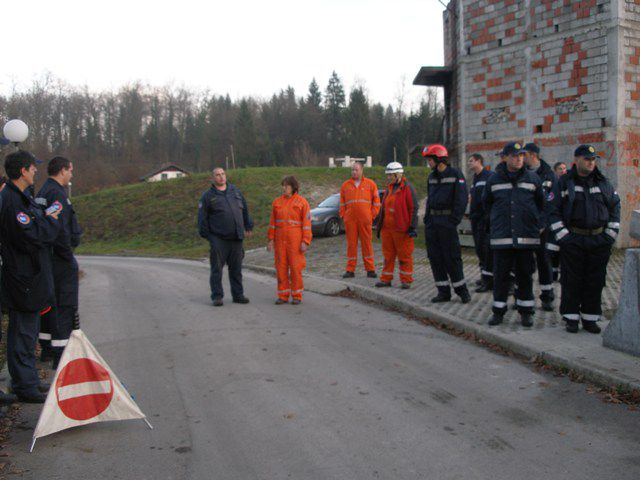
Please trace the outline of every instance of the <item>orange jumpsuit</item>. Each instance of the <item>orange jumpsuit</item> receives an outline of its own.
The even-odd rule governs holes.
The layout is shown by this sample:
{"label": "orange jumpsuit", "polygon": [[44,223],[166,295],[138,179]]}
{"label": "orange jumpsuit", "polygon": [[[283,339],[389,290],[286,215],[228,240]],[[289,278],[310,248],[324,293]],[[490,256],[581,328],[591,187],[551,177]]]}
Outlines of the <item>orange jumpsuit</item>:
{"label": "orange jumpsuit", "polygon": [[363,177],[358,187],[351,178],[343,183],[340,192],[340,216],[344,221],[347,243],[347,272],[354,272],[356,268],[358,239],[360,239],[362,257],[366,271],[375,271],[374,256],[372,244],[372,223],[381,207],[377,186],[374,181]]}
{"label": "orange jumpsuit", "polygon": [[[395,216],[395,209],[396,193],[390,184],[384,196],[384,215],[382,225],[379,226],[383,253],[384,257],[384,265],[380,280],[383,282],[391,282],[393,278],[396,256],[399,262],[399,276],[402,283],[413,283],[413,262],[414,240],[405,231],[398,231]],[[418,206],[414,204],[416,210]]]}
{"label": "orange jumpsuit", "polygon": [[287,302],[290,296],[294,299],[302,300],[303,284],[302,272],[306,265],[305,254],[300,249],[301,243],[310,244],[312,239],[310,207],[306,199],[295,193],[291,197],[281,196],[273,200],[268,236],[268,240],[274,240],[275,262],[278,286],[278,297]]}

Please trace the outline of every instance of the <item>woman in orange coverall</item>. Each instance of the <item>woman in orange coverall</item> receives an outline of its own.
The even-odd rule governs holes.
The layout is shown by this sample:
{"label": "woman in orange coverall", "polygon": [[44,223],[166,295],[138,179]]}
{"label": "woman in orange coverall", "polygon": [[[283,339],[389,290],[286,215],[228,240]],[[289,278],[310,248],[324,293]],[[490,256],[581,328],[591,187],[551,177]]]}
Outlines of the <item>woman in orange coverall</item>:
{"label": "woman in orange coverall", "polygon": [[394,274],[396,256],[399,262],[399,275],[402,289],[408,289],[413,281],[413,262],[414,240],[416,236],[418,204],[415,191],[403,175],[403,166],[397,162],[392,162],[387,165],[385,172],[389,183],[385,192],[380,215],[378,219],[378,235],[381,239],[384,261],[384,265],[380,280],[374,286],[379,287],[390,287]]}
{"label": "woman in orange coverall", "polygon": [[306,265],[305,253],[312,240],[310,207],[306,199],[298,195],[299,185],[294,176],[287,176],[281,181],[283,195],[273,201],[272,210],[268,234],[268,251],[275,251],[275,262],[278,286],[278,298],[275,303],[279,305],[288,302],[291,295],[293,304],[298,304],[302,302],[303,285],[302,272]]}

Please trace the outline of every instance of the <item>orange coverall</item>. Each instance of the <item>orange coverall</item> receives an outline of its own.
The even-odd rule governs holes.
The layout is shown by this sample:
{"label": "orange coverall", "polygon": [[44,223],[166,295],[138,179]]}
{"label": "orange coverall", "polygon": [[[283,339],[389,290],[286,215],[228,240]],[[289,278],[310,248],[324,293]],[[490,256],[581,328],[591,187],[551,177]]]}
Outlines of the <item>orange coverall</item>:
{"label": "orange coverall", "polygon": [[[413,283],[413,261],[414,239],[408,236],[407,232],[401,232],[397,231],[395,216],[394,217],[396,194],[390,184],[384,196],[384,215],[383,224],[378,228],[381,228],[380,235],[384,260],[384,265],[380,280],[383,282],[391,282],[393,279],[396,257],[398,258],[399,264],[399,276],[402,283]],[[416,204],[413,208],[417,208]]]}
{"label": "orange coverall", "polygon": [[358,239],[360,239],[362,257],[366,271],[375,271],[374,256],[372,244],[372,224],[381,207],[377,186],[373,180],[363,177],[358,187],[351,178],[343,183],[340,192],[340,216],[344,221],[347,243],[347,272],[355,272],[357,260],[357,251]]}
{"label": "orange coverall", "polygon": [[295,193],[291,197],[281,196],[275,199],[272,204],[272,210],[268,234],[268,240],[274,240],[275,263],[278,286],[278,297],[287,302],[290,296],[294,299],[302,300],[303,284],[302,272],[306,265],[305,255],[300,249],[301,243],[310,244],[312,239],[310,207],[306,199]]}

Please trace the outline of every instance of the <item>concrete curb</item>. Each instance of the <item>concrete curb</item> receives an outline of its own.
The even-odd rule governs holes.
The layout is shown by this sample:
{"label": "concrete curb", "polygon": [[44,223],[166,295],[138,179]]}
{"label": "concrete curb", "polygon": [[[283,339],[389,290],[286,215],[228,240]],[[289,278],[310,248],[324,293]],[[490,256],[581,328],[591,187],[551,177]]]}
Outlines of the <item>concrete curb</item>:
{"label": "concrete curb", "polygon": [[[320,294],[332,294],[347,289],[355,293],[358,297],[393,308],[404,313],[426,318],[448,328],[469,334],[473,334],[476,338],[497,346],[515,354],[533,360],[542,360],[547,364],[554,367],[568,370],[582,376],[590,382],[601,387],[622,389],[626,391],[640,391],[640,380],[591,364],[587,365],[584,361],[556,352],[539,349],[505,336],[485,326],[461,320],[451,315],[428,308],[418,304],[400,299],[381,290],[309,274],[304,274],[304,279],[310,281],[305,283],[305,289]],[[243,267],[258,273],[275,276],[275,268],[244,263]]]}

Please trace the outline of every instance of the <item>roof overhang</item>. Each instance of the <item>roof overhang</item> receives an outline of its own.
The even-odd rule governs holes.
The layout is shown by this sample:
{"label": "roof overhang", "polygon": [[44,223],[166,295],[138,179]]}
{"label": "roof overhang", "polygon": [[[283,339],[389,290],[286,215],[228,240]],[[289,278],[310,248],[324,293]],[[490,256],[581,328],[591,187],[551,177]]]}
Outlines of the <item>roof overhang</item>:
{"label": "roof overhang", "polygon": [[451,85],[453,76],[453,71],[451,67],[441,66],[443,67],[422,67],[416,76],[412,84],[415,85],[445,87]]}

